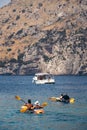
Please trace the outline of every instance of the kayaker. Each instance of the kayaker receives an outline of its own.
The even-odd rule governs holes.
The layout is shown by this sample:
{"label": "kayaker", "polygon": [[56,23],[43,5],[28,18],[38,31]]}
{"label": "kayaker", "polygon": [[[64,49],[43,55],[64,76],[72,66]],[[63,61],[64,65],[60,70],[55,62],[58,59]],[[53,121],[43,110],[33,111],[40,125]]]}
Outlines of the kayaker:
{"label": "kayaker", "polygon": [[62,102],[62,99],[64,95],[62,93],[61,96],[59,98]]}
{"label": "kayaker", "polygon": [[34,104],[34,109],[39,109],[44,107],[42,106],[41,106],[39,101],[36,101]]}
{"label": "kayaker", "polygon": [[31,104],[31,99],[28,99],[28,103],[25,104],[25,107],[26,105],[28,109],[26,110],[33,110],[34,108],[32,102]]}
{"label": "kayaker", "polygon": [[64,95],[62,95],[61,101],[68,103],[70,99],[70,97],[66,94]]}

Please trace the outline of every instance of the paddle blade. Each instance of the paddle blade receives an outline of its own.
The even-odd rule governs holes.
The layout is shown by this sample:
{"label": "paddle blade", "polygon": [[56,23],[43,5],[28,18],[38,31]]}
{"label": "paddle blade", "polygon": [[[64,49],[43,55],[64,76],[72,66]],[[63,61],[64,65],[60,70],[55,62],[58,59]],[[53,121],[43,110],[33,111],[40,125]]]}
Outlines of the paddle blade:
{"label": "paddle blade", "polygon": [[21,113],[23,113],[27,111],[28,110],[27,106],[22,106],[20,110]]}
{"label": "paddle blade", "polygon": [[70,98],[70,103],[74,103],[75,101],[75,99],[74,98]]}
{"label": "paddle blade", "polygon": [[16,95],[15,98],[17,100],[21,100],[21,98],[20,97]]}
{"label": "paddle blade", "polygon": [[51,97],[48,99],[55,102],[56,101],[56,97]]}
{"label": "paddle blade", "polygon": [[41,106],[44,107],[48,105],[48,103],[47,102],[43,102]]}

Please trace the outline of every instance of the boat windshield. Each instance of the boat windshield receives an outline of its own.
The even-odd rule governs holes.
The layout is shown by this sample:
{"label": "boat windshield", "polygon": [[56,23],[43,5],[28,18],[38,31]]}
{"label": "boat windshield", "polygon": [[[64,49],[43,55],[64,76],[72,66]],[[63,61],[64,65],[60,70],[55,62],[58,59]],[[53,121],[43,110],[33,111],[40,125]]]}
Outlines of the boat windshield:
{"label": "boat windshield", "polygon": [[53,77],[50,75],[37,75],[37,79],[39,80],[50,79]]}

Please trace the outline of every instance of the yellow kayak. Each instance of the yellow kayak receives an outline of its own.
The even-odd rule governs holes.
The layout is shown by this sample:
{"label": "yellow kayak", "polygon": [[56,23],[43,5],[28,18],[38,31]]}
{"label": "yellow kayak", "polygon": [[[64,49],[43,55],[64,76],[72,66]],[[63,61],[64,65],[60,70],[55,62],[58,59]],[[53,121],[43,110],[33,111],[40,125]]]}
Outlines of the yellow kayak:
{"label": "yellow kayak", "polygon": [[73,98],[71,98],[70,97],[69,102],[61,101],[62,100],[58,97],[51,97],[48,99],[54,102],[59,102],[70,103],[74,103],[75,101],[75,99]]}
{"label": "yellow kayak", "polygon": [[37,114],[44,114],[44,110],[42,109],[34,109],[34,113]]}
{"label": "yellow kayak", "polygon": [[44,112],[45,111],[41,108],[42,109],[37,109],[29,110],[26,108],[28,107],[23,105],[20,110],[21,113],[25,113],[25,112],[38,114],[43,114]]}

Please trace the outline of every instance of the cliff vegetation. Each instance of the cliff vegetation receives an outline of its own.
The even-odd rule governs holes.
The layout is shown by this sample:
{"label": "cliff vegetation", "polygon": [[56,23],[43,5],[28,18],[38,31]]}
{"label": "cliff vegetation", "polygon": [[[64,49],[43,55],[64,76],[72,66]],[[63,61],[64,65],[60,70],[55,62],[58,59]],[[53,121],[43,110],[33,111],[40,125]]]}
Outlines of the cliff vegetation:
{"label": "cliff vegetation", "polygon": [[33,74],[37,72],[48,72],[55,75],[73,74],[76,75],[86,75],[87,73],[87,0],[11,0],[11,2],[7,5],[1,8],[0,9],[0,74],[15,75],[29,75]]}

